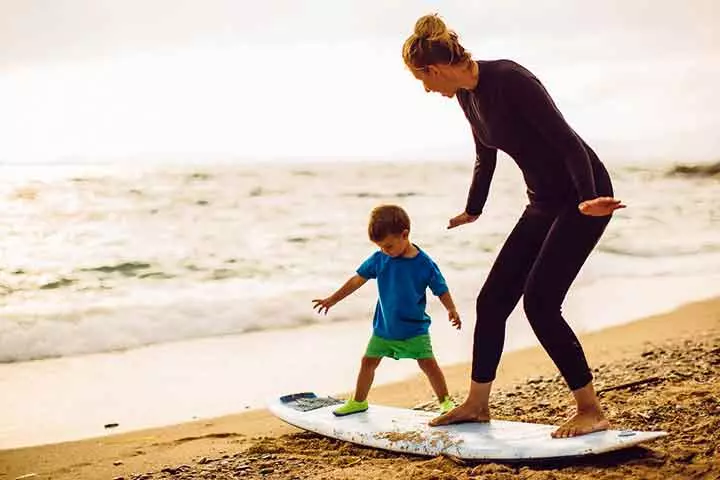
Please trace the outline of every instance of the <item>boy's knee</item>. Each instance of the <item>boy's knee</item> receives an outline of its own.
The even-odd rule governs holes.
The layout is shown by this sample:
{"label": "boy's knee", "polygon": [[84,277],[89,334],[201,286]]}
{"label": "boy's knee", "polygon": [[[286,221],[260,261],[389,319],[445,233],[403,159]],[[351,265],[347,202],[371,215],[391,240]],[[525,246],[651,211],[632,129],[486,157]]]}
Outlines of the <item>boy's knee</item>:
{"label": "boy's knee", "polygon": [[428,370],[433,370],[438,368],[437,362],[436,362],[435,358],[430,358],[416,359],[419,366],[423,371]]}
{"label": "boy's knee", "polygon": [[381,361],[381,357],[363,357],[361,363],[361,367],[365,369],[375,369],[379,365]]}

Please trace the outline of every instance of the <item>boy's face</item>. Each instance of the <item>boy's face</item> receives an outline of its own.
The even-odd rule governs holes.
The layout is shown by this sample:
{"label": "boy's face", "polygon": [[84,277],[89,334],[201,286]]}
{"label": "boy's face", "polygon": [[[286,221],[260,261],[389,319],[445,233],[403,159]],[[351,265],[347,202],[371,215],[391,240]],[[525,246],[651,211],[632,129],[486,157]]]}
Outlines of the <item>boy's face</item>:
{"label": "boy's face", "polygon": [[381,250],[385,254],[392,257],[396,257],[405,253],[409,245],[409,231],[405,230],[400,234],[390,234],[381,240],[374,242]]}

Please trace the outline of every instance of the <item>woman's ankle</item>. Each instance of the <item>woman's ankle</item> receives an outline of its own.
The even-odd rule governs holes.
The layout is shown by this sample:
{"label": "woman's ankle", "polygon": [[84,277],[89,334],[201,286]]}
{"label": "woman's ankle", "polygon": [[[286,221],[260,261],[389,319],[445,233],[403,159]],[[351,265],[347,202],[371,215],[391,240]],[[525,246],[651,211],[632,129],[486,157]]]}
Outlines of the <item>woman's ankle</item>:
{"label": "woman's ankle", "polygon": [[492,382],[481,383],[472,380],[470,390],[467,398],[464,403],[470,406],[475,410],[487,412],[489,411],[489,399],[492,386]]}

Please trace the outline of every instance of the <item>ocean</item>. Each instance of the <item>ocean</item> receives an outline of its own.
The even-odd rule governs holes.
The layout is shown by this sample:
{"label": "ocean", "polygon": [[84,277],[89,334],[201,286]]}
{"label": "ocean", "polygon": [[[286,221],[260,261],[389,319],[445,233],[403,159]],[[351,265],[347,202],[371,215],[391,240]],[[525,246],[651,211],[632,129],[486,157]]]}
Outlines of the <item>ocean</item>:
{"label": "ocean", "polygon": [[[473,163],[350,163],[195,166],[76,166],[4,168],[1,195],[5,217],[0,239],[2,261],[0,268],[1,309],[0,362],[6,363],[129,349],[151,344],[369,318],[373,307],[371,286],[361,302],[349,300],[336,306],[327,317],[315,315],[309,300],[331,294],[376,248],[366,237],[368,211],[380,203],[396,203],[406,208],[413,222],[411,238],[438,262],[459,299],[474,297],[499,248],[526,203],[523,183],[511,160],[505,158],[494,180],[485,213],[475,224],[449,231],[445,228],[450,217],[462,211]],[[629,206],[614,217],[579,285],[601,282],[608,278],[709,275],[720,273],[720,208],[717,178],[686,179],[667,176],[665,171],[622,167],[613,170],[616,195]],[[467,317],[471,316],[473,303],[464,302]]]}

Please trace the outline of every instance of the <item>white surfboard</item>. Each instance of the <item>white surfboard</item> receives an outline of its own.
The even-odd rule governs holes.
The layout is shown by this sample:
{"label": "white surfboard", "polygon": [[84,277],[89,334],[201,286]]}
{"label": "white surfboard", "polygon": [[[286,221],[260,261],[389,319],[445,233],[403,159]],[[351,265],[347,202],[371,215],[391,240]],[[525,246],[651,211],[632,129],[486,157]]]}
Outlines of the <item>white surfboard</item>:
{"label": "white surfboard", "polygon": [[469,423],[437,427],[429,427],[427,422],[439,414],[430,412],[371,404],[368,411],[337,418],[332,412],[342,401],[329,397],[319,397],[310,391],[280,397],[269,402],[268,407],[272,413],[284,421],[299,428],[337,439],[380,449],[429,456],[448,454],[464,459],[501,460],[544,459],[590,455],[622,449],[667,435],[661,431],[650,432],[627,430],[611,430],[593,433],[573,438],[553,439],[550,434],[558,427],[551,425],[495,420],[485,423]]}

